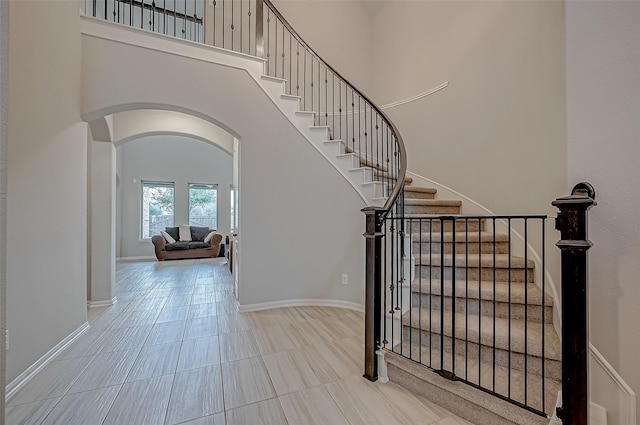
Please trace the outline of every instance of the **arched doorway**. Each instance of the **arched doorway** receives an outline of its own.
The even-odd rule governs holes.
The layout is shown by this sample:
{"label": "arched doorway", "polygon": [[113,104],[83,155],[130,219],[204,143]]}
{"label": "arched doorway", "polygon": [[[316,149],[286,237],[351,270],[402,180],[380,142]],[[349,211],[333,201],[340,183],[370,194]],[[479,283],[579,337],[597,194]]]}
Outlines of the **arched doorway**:
{"label": "arched doorway", "polygon": [[[194,184],[216,185],[216,195],[220,193],[220,226],[215,226],[226,235],[231,233],[232,223],[237,223],[237,219],[231,217],[231,186],[236,200],[239,188],[238,175],[238,141],[234,135],[206,120],[184,113],[162,109],[125,110],[90,121],[88,205],[88,262],[87,295],[89,307],[106,306],[115,303],[115,263],[117,257],[136,258],[148,258],[153,253],[148,226],[144,226],[142,202],[140,196],[145,182],[163,182],[175,189],[176,220],[182,223],[188,222],[189,188]],[[239,209],[235,204],[234,213]]]}

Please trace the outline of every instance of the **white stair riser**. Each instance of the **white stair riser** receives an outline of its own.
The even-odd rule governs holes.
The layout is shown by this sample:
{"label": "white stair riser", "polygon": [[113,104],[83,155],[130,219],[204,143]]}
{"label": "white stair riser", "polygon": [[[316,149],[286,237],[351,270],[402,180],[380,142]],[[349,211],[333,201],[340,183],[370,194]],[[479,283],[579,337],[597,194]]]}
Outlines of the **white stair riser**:
{"label": "white stair riser", "polygon": [[309,138],[317,145],[321,144],[324,141],[330,139],[330,136],[328,127],[320,126],[311,126],[306,130]]}
{"label": "white stair riser", "polygon": [[345,148],[344,143],[340,140],[326,140],[322,142],[321,147],[324,153],[331,157],[343,154],[345,153]]}
{"label": "white stair riser", "polygon": [[358,184],[371,182],[372,180],[371,170],[367,168],[357,168],[359,169],[355,169],[349,170],[349,174],[353,177],[353,181],[357,183]]}
{"label": "white stair riser", "polygon": [[262,76],[260,80],[261,85],[263,88],[272,99],[278,99],[285,91],[285,81],[278,79],[274,79],[268,76]]}
{"label": "white stair riser", "polygon": [[359,160],[356,155],[350,154],[340,155],[336,156],[336,163],[340,169],[346,172],[359,166]]}

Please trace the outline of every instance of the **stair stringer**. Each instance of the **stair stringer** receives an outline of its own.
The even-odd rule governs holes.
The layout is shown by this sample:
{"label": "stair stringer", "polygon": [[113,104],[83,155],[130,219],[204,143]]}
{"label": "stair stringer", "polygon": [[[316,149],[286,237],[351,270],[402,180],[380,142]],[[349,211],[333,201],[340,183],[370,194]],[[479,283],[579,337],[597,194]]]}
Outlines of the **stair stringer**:
{"label": "stair stringer", "polygon": [[[382,197],[383,191],[381,182],[375,182],[371,173],[360,172],[361,168],[355,165],[348,167],[340,164],[339,158],[345,154],[344,146],[341,141],[331,139],[329,128],[325,126],[314,126],[315,113],[310,111],[303,111],[299,110],[300,102],[300,97],[286,94],[285,89],[286,80],[262,74],[258,75],[252,72],[248,72],[254,79],[274,104],[310,144],[335,168],[337,172],[345,178],[367,205],[382,205],[386,199]],[[361,173],[362,177],[358,178]]]}

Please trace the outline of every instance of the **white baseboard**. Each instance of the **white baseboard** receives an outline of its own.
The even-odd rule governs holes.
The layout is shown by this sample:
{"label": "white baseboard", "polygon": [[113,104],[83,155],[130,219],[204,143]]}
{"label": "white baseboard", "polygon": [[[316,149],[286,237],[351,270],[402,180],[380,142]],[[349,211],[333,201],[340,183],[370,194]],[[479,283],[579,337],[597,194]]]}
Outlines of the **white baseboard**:
{"label": "white baseboard", "polygon": [[118,257],[117,256],[116,261],[128,262],[139,261],[152,261],[157,260],[155,256],[131,256],[129,257]]}
{"label": "white baseboard", "polygon": [[5,395],[6,393],[5,400],[8,401],[41,370],[51,362],[66,348],[72,343],[90,327],[88,322],[86,322],[70,334],[51,349],[10,383],[6,386]]}
{"label": "white baseboard", "polygon": [[339,300],[315,299],[296,299],[292,300],[286,300],[262,303],[238,305],[239,312],[247,312],[289,307],[306,306],[318,306],[343,308],[357,311],[364,312],[364,306],[361,304]]}
{"label": "white baseboard", "polygon": [[593,390],[590,398],[605,409],[609,413],[619,416],[615,422],[621,425],[637,425],[636,420],[636,394],[631,388],[594,346],[590,343],[591,364],[590,377],[594,376],[597,372],[594,368],[600,369],[599,375],[604,382],[597,382],[597,385],[606,388],[606,397],[601,397],[601,400],[594,400]]}
{"label": "white baseboard", "polygon": [[115,304],[118,300],[117,297],[114,297],[110,300],[93,301],[89,300],[87,302],[87,307],[89,308],[93,308],[108,307]]}

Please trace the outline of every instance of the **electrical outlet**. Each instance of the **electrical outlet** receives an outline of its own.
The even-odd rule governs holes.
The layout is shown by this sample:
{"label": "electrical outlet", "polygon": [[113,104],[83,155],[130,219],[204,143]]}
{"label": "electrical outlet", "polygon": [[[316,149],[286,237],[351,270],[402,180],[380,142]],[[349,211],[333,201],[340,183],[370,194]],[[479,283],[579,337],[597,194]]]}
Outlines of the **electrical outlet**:
{"label": "electrical outlet", "polygon": [[346,274],[342,274],[342,283],[343,285],[347,285],[348,283],[348,275]]}
{"label": "electrical outlet", "polygon": [[5,350],[9,350],[9,329],[5,330]]}

